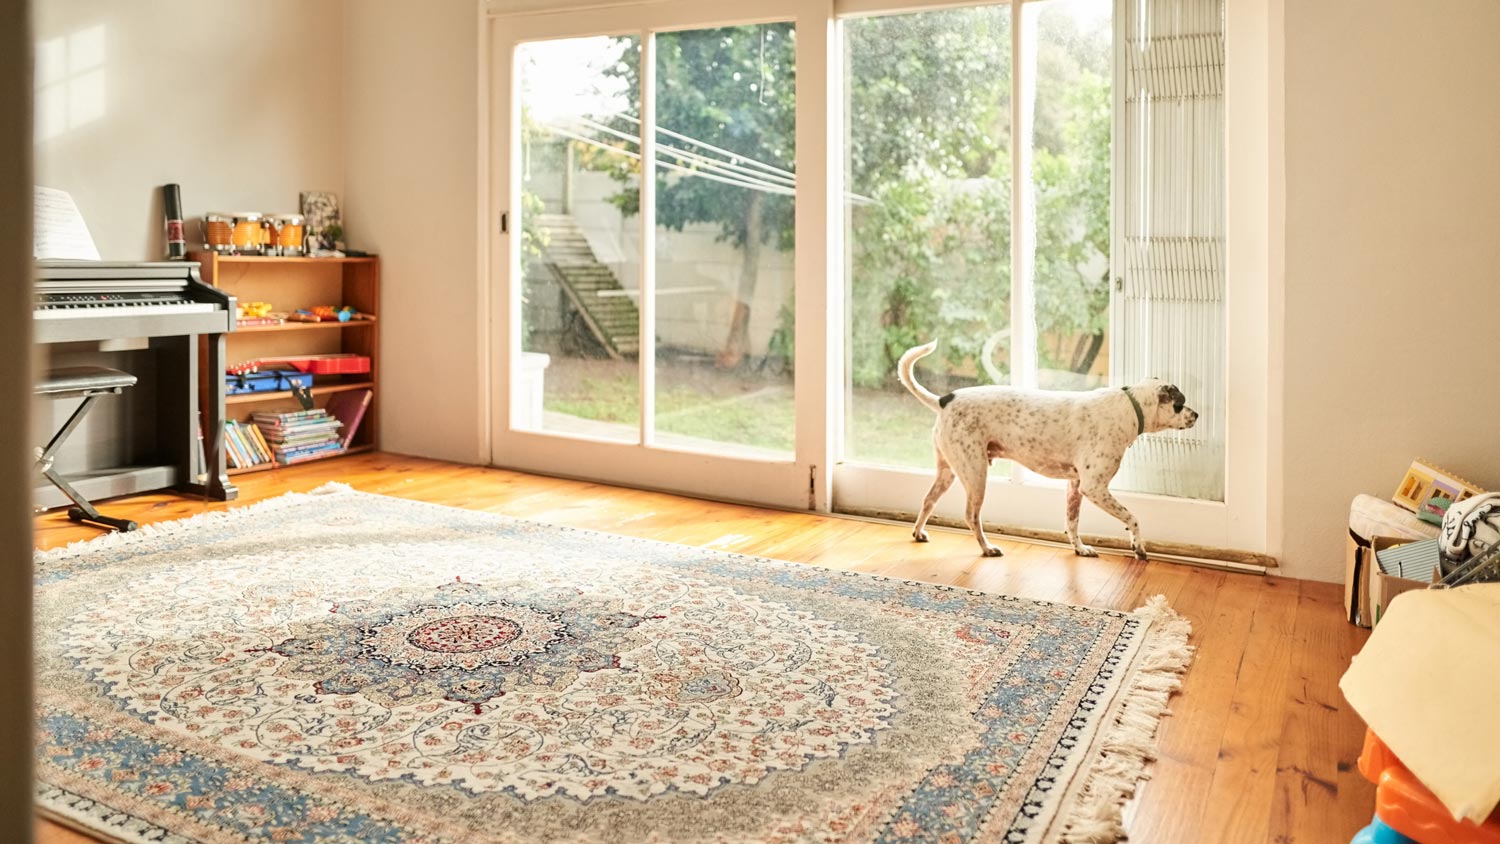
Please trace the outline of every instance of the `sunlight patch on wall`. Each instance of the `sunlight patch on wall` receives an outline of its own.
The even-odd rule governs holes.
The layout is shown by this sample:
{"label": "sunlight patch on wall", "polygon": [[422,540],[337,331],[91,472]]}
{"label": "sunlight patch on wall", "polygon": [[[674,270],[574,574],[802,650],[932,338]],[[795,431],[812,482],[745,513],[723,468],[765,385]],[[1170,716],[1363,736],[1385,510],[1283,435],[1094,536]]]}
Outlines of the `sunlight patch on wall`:
{"label": "sunlight patch on wall", "polygon": [[35,58],[35,139],[38,143],[50,140],[105,116],[107,103],[105,71],[106,31],[103,23],[38,43]]}

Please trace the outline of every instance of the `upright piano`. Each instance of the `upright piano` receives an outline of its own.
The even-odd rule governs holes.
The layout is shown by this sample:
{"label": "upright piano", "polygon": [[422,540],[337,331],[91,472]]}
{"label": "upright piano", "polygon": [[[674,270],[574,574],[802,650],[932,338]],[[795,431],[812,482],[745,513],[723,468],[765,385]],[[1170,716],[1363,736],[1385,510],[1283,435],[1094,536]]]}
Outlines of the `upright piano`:
{"label": "upright piano", "polygon": [[[34,337],[37,344],[74,344],[69,349],[108,348],[109,344],[134,341],[155,353],[154,371],[156,404],[151,414],[156,444],[149,465],[134,464],[89,474],[72,481],[86,497],[100,499],[170,487],[220,500],[232,500],[238,493],[227,477],[223,445],[225,410],[225,335],[236,327],[235,298],[202,282],[196,262],[108,262],[37,261]],[[50,493],[38,490],[39,504],[63,504],[49,500]],[[200,347],[206,353],[200,371]]]}

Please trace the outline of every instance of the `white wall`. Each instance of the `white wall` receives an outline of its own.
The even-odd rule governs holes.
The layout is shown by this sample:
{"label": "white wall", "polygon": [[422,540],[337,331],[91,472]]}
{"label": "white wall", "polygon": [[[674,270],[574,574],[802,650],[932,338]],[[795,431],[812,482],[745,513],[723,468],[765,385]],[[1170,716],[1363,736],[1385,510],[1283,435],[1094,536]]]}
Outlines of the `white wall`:
{"label": "white wall", "polygon": [[357,244],[382,255],[382,447],[391,451],[468,462],[486,462],[483,399],[477,389],[487,349],[480,349],[480,276],[477,223],[482,186],[478,166],[478,12],[474,0],[434,0],[422,3],[364,0],[348,4],[344,21],[344,93],[346,115],[344,224]]}
{"label": "white wall", "polygon": [[69,191],[81,209],[103,258],[126,260],[160,259],[164,254],[160,185],[181,184],[190,246],[200,237],[196,217],[207,211],[296,212],[300,190],[343,190],[342,0],[263,0],[252,5],[165,0],[125,4],[109,0],[53,0],[35,5],[37,61],[36,183]]}
{"label": "white wall", "polygon": [[1340,580],[1348,502],[1357,492],[1390,495],[1411,459],[1419,455],[1491,489],[1500,488],[1500,394],[1494,374],[1500,313],[1500,159],[1500,4],[1490,0],[1448,0],[1433,5],[1397,0],[1326,0],[1286,3],[1286,166],[1284,470],[1285,573],[1295,577]]}

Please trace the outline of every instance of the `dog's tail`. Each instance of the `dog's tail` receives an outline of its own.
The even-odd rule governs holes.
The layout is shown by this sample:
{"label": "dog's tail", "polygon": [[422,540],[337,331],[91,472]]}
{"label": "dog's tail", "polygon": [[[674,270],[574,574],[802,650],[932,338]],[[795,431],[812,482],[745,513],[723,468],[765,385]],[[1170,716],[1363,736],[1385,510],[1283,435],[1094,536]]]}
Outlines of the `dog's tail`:
{"label": "dog's tail", "polygon": [[936,349],[937,343],[935,341],[925,345],[913,348],[904,353],[898,362],[898,377],[901,383],[926,406],[934,412],[938,412],[941,408],[938,397],[915,380],[914,373],[914,368],[917,361],[930,354]]}

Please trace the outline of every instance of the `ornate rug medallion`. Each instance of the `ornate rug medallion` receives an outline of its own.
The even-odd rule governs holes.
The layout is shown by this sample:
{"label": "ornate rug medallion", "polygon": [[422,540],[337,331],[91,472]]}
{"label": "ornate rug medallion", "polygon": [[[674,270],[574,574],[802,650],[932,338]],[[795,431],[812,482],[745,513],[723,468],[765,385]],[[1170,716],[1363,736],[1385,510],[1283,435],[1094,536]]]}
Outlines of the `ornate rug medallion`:
{"label": "ornate rug medallion", "polygon": [[288,659],[277,667],[278,676],[313,680],[316,694],[359,694],[384,707],[417,704],[437,695],[448,701],[473,704],[475,714],[482,714],[481,705],[506,692],[506,687],[564,688],[581,672],[620,668],[618,650],[643,643],[629,632],[644,619],[588,599],[574,589],[524,597],[520,590],[490,590],[482,585],[453,582],[430,590],[394,588],[372,599],[331,606],[332,617],[290,626],[291,637],[266,649]]}
{"label": "ornate rug medallion", "polygon": [[38,556],[39,774],[43,808],[127,841],[353,841],[417,844],[550,841],[1035,841],[1094,835],[1071,814],[1097,815],[1100,800],[1119,802],[1133,782],[1091,774],[1107,744],[1104,717],[1131,707],[1156,716],[1174,680],[1133,667],[1145,651],[1182,648],[1183,625],[1162,608],[1150,618],[1028,602],[556,528],[335,489]]}

